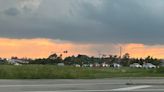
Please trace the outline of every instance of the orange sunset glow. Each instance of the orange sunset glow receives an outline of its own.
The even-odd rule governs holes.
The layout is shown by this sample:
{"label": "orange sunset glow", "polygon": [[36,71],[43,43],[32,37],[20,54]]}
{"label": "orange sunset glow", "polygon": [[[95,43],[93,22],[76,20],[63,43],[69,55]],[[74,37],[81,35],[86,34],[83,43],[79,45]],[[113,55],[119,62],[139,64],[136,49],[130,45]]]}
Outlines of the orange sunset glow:
{"label": "orange sunset glow", "polygon": [[164,46],[162,45],[154,45],[150,46],[142,44],[136,44],[132,43],[134,44],[129,44],[122,46],[124,47],[124,51],[129,53],[132,57],[145,57],[150,56],[158,58],[164,58]]}
{"label": "orange sunset glow", "polygon": [[[93,48],[104,50],[102,53],[111,54],[117,54],[119,53],[118,48],[120,45],[121,44],[117,45],[117,44],[110,48],[113,48],[112,52],[111,50],[107,51],[111,45],[109,44],[106,45],[108,46],[102,46],[99,44],[78,44],[66,41],[57,40],[45,39],[38,38],[36,39],[14,39],[4,38],[0,38],[0,56],[2,57],[9,58],[12,56],[24,57],[33,58],[43,58],[48,57],[51,53],[63,54],[63,57],[80,54],[84,54],[92,56],[96,56],[97,55],[97,51],[94,49]],[[123,55],[124,53],[128,53],[132,56],[130,57],[145,57],[149,55],[155,57],[160,58],[164,58],[164,46],[160,45],[148,46],[149,45],[139,44],[131,43],[133,44],[122,44],[123,50]],[[68,50],[68,53],[66,54],[63,53],[64,50]]]}
{"label": "orange sunset glow", "polygon": [[37,38],[39,39],[12,39],[4,38],[0,38],[0,56],[3,57],[10,58],[8,57],[14,56],[23,57],[36,58],[49,57],[47,56],[53,53],[61,54],[64,50],[68,50],[70,52],[68,53],[63,56],[76,55],[78,53],[90,53],[89,51],[90,45],[77,45],[67,42],[58,41],[58,40],[43,39]]}

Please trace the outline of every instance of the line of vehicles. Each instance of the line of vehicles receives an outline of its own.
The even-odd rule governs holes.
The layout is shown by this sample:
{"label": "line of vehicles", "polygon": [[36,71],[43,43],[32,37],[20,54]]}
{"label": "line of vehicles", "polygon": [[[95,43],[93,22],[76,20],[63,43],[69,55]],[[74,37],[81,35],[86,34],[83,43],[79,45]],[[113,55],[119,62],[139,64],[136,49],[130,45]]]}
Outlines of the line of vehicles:
{"label": "line of vehicles", "polygon": [[[73,65],[76,67],[110,67],[117,68],[124,67],[120,64],[116,63],[114,63],[110,65],[104,63],[100,64],[96,63],[97,64],[84,64],[81,66],[78,64]],[[159,66],[154,65],[151,63],[145,63],[142,65],[141,65],[138,63],[132,63],[134,64],[130,64],[129,67],[132,68],[143,68],[148,69],[159,68]],[[64,64],[63,65],[64,67]]]}
{"label": "line of vehicles", "polygon": [[128,67],[135,68],[158,68],[158,66],[156,66],[150,63],[145,63],[142,65],[141,65],[138,63],[134,63],[132,64]]}
{"label": "line of vehicles", "polygon": [[[118,63],[114,63],[109,65],[110,64],[106,64],[105,62],[100,64],[99,63],[89,64],[84,64],[80,65],[78,64],[74,64],[75,67],[109,67],[118,68],[122,67],[122,65]],[[149,69],[154,68],[159,68],[159,66],[154,65],[151,63],[145,63],[142,65],[138,63],[132,63],[134,64],[130,64],[129,67],[132,68],[144,68],[148,69],[149,67]],[[21,63],[27,64],[28,62],[29,61],[25,61],[17,59],[9,59],[8,62],[17,66],[20,65],[21,65]],[[56,65],[61,66],[65,66],[65,64],[63,63],[59,63]]]}

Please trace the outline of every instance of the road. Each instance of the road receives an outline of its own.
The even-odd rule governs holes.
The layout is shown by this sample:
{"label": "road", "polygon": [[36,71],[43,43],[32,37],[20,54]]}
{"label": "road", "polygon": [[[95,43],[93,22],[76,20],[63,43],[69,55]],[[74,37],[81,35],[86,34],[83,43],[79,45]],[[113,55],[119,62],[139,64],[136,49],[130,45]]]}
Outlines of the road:
{"label": "road", "polygon": [[[126,78],[118,79],[120,78],[116,78],[112,79],[91,79],[83,80],[75,79],[55,80],[0,80],[0,92],[129,92],[164,92],[164,78],[158,78],[160,79],[152,78],[141,79],[136,78],[132,78],[130,79]],[[131,83],[133,85],[127,85],[127,83]]]}

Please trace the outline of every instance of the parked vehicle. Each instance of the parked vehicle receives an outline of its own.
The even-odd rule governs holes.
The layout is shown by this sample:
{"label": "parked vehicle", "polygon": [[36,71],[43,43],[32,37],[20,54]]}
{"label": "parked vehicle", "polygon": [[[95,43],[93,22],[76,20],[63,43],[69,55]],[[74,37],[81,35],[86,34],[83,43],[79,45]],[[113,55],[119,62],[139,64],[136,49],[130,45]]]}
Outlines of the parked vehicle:
{"label": "parked vehicle", "polygon": [[116,68],[120,68],[121,66],[121,65],[117,63],[114,63],[110,66]]}
{"label": "parked vehicle", "polygon": [[78,64],[73,65],[76,67],[82,67]]}
{"label": "parked vehicle", "polygon": [[60,66],[64,66],[64,63],[59,63],[56,65]]}
{"label": "parked vehicle", "polygon": [[137,63],[134,63],[132,64],[128,67],[135,68],[142,68],[142,65],[141,65]]}
{"label": "parked vehicle", "polygon": [[143,63],[143,68],[156,68],[156,66],[150,63],[145,63],[144,65]]}
{"label": "parked vehicle", "polygon": [[13,64],[16,66],[20,66],[22,64],[16,63]]}
{"label": "parked vehicle", "polygon": [[89,67],[89,64],[83,64],[82,67]]}
{"label": "parked vehicle", "polygon": [[110,65],[105,63],[103,63],[102,62],[101,67],[110,67]]}
{"label": "parked vehicle", "polygon": [[94,65],[93,64],[89,64],[89,67],[93,67]]}
{"label": "parked vehicle", "polygon": [[98,63],[94,63],[94,65],[92,66],[96,67],[100,67],[100,64]]}

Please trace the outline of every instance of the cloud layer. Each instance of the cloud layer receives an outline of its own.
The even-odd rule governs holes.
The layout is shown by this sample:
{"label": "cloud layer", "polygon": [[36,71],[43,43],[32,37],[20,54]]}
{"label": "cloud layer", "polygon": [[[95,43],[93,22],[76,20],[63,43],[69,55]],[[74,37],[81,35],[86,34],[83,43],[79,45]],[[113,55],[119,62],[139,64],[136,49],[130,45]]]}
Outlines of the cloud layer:
{"label": "cloud layer", "polygon": [[164,24],[164,18],[163,14],[164,2],[163,0],[156,0],[158,1],[150,0],[91,0],[11,0],[2,0],[0,5],[3,4],[0,8],[1,8],[0,19],[0,37],[25,38],[46,38],[66,40],[75,42],[94,43],[133,43],[154,44],[163,44]]}

